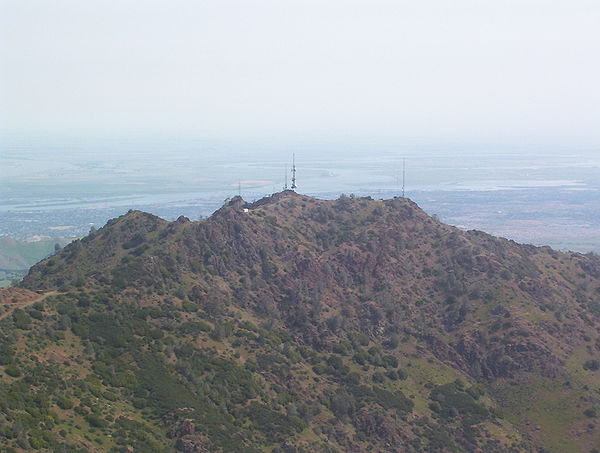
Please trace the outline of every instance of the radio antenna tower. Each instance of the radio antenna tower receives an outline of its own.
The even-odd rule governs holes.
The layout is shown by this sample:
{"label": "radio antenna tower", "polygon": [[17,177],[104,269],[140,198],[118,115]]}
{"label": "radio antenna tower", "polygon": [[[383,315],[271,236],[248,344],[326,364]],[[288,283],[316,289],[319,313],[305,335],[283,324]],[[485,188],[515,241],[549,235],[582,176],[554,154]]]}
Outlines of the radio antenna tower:
{"label": "radio antenna tower", "polygon": [[238,180],[238,194],[241,198],[241,180]]}
{"label": "radio antenna tower", "polygon": [[403,169],[402,188],[402,197],[405,198],[405,186],[406,168],[406,160],[404,157],[403,162]]}
{"label": "radio antenna tower", "polygon": [[285,181],[283,191],[284,189],[284,191],[288,189],[288,179],[287,168],[287,164],[285,164]]}
{"label": "radio antenna tower", "polygon": [[293,155],[292,178],[291,190],[295,190],[297,188],[296,181],[296,176],[295,157],[295,152]]}

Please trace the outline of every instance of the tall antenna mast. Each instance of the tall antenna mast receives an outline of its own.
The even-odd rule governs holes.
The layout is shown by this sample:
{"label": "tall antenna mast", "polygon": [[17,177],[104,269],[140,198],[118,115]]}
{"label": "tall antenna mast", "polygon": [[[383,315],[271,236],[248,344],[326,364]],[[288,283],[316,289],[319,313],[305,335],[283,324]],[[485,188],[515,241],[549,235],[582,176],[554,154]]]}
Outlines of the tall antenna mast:
{"label": "tall antenna mast", "polygon": [[238,194],[241,198],[241,180],[238,180]]}
{"label": "tall antenna mast", "polygon": [[406,160],[404,157],[403,162],[403,170],[402,189],[402,197],[405,198],[405,186],[406,168]]}
{"label": "tall antenna mast", "polygon": [[297,188],[296,181],[296,176],[295,157],[295,152],[293,155],[292,178],[292,180],[291,189],[294,190]]}
{"label": "tall antenna mast", "polygon": [[288,179],[287,168],[287,164],[285,164],[285,176],[284,191],[288,189]]}

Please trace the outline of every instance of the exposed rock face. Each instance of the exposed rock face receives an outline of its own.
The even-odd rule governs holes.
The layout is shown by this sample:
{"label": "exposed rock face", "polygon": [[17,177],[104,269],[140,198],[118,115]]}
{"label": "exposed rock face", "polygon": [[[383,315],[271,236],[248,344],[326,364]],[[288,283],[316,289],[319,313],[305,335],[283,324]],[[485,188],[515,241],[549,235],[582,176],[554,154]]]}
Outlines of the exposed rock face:
{"label": "exposed rock face", "polygon": [[211,453],[217,451],[210,448],[210,443],[207,438],[198,434],[187,434],[183,436],[178,438],[176,442],[175,447],[178,451],[185,453]]}
{"label": "exposed rock face", "polygon": [[175,425],[171,427],[167,433],[168,438],[177,438],[193,434],[195,431],[195,425],[191,419],[182,420],[178,421]]}
{"label": "exposed rock face", "polygon": [[537,339],[522,338],[515,336],[505,343],[497,344],[490,344],[480,331],[476,330],[462,333],[455,346],[451,349],[441,341],[429,340],[434,345],[433,350],[441,359],[451,362],[467,371],[470,375],[492,379],[503,377],[513,377],[515,373],[535,371],[544,376],[555,377],[557,372],[558,358],[553,355],[551,350]]}
{"label": "exposed rock face", "polygon": [[184,453],[206,453],[216,451],[220,451],[211,446],[210,440],[204,435],[197,431],[196,426],[192,418],[186,418],[194,413],[194,408],[183,408],[170,412],[163,417],[163,421],[169,428],[167,432],[167,437],[171,439],[175,439],[175,448]]}
{"label": "exposed rock face", "polygon": [[370,438],[378,438],[385,447],[388,452],[402,452],[409,439],[405,432],[404,433],[397,421],[383,414],[379,411],[374,411],[363,407],[353,418],[352,422],[358,431]]}

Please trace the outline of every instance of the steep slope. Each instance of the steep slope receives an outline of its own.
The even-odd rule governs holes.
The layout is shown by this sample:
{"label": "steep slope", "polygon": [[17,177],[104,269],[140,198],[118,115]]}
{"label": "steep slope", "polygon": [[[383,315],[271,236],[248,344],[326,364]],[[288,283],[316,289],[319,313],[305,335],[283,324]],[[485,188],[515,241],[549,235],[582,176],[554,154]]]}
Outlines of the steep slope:
{"label": "steep slope", "polygon": [[[42,448],[80,448],[86,451],[167,451],[174,447],[183,451],[587,451],[599,447],[596,414],[600,400],[600,262],[599,258],[521,245],[476,231],[464,232],[435,221],[407,199],[378,200],[344,197],[334,201],[318,200],[286,191],[249,205],[237,196],[207,220],[170,222],[133,210],[32,268],[23,283],[24,288],[62,291],[28,310],[17,309],[2,325],[10,333],[3,342],[0,368],[4,366],[0,398],[6,417],[5,444],[26,449],[36,443]],[[38,389],[28,399],[18,393],[26,385]],[[35,402],[37,413],[26,410]]]}

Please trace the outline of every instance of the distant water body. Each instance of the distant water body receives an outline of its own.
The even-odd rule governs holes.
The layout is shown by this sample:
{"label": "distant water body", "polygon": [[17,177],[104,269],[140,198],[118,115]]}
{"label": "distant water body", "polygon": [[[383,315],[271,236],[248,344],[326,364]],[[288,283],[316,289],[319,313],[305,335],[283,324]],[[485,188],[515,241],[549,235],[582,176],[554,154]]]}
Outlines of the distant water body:
{"label": "distant water body", "polygon": [[[188,203],[198,200],[220,201],[241,191],[245,198],[253,199],[283,189],[286,167],[290,170],[291,153],[286,150],[253,151],[247,152],[186,147],[166,148],[162,154],[152,147],[145,154],[141,145],[137,148],[127,145],[120,151],[114,148],[108,152],[70,149],[45,153],[39,148],[10,150],[0,157],[0,187],[3,195],[0,201],[0,211],[102,208]],[[403,159],[407,159],[405,184],[408,194],[427,191],[484,191],[517,190],[552,187],[573,190],[594,190],[599,188],[598,176],[600,160],[585,153],[555,153],[547,156],[542,152],[481,151],[447,152],[431,149],[421,153],[414,149],[376,151],[367,147],[362,152],[325,149],[320,153],[313,149],[297,155],[298,183],[300,192],[315,195],[349,193],[378,195],[401,192]]]}
{"label": "distant water body", "polygon": [[519,241],[581,251],[600,250],[600,154],[599,150],[546,150],[542,148],[434,146],[418,143],[395,146],[372,143],[355,143],[346,146],[317,143],[294,144],[287,146],[207,144],[182,141],[143,142],[114,141],[93,143],[2,145],[0,156],[0,235],[24,239],[34,236],[78,237],[87,233],[91,225],[98,226],[130,209],[141,209],[169,220],[185,215],[192,219],[210,215],[227,199],[239,193],[249,202],[283,189],[286,174],[290,183],[292,153],[296,154],[298,192],[322,198],[337,198],[341,193],[385,199],[402,194],[403,166],[406,161],[405,193],[428,212],[439,215],[443,221],[467,229],[479,229]]}

